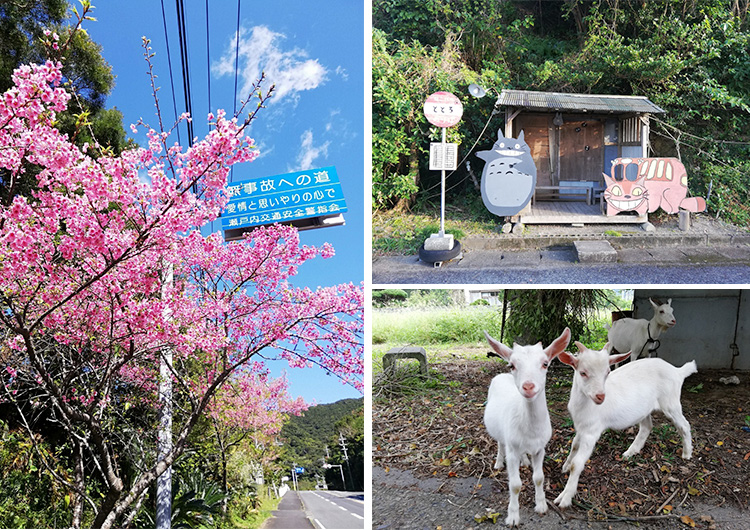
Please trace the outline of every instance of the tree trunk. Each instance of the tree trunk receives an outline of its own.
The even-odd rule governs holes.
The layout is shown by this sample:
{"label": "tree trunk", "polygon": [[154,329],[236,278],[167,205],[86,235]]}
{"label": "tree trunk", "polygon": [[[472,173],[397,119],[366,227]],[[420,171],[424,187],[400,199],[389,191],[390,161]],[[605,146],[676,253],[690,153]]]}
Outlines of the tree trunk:
{"label": "tree trunk", "polygon": [[78,492],[72,493],[71,505],[73,516],[71,526],[74,528],[80,528],[82,519],[84,502],[83,494],[79,492],[85,492],[83,453],[83,450],[80,444],[76,442],[74,446],[75,450],[75,484],[78,490]]}

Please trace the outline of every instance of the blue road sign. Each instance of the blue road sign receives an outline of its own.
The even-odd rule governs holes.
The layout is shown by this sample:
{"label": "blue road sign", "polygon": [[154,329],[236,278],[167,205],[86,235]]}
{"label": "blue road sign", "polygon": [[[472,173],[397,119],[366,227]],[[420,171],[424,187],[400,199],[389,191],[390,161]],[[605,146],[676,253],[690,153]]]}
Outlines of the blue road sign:
{"label": "blue road sign", "polygon": [[226,186],[230,200],[221,216],[223,229],[227,230],[278,223],[288,223],[301,219],[339,214],[348,211],[335,166],[235,182]]}
{"label": "blue road sign", "polygon": [[303,467],[296,467],[295,469],[295,473],[298,474],[302,474],[305,472],[305,468]]}

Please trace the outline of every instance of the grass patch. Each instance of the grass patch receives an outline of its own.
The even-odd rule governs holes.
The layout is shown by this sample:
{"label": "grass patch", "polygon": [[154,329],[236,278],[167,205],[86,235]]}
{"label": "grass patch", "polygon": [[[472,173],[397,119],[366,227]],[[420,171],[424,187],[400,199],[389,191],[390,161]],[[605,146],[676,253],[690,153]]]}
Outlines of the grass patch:
{"label": "grass patch", "polygon": [[254,509],[248,506],[248,502],[242,499],[232,500],[229,506],[227,515],[221,523],[221,527],[226,528],[260,528],[264,521],[270,518],[273,511],[277,509],[281,499],[279,498],[272,498],[263,496],[261,499],[260,507]]}
{"label": "grass patch", "polygon": [[411,344],[421,346],[436,344],[476,343],[485,341],[483,331],[487,331],[491,334],[499,334],[501,323],[501,314],[497,310],[482,306],[425,310],[391,311],[373,311],[372,324],[373,341],[375,345],[390,343],[401,345]]}
{"label": "grass patch", "polygon": [[[378,255],[390,254],[405,255],[416,254],[423,243],[432,233],[438,233],[440,224],[439,218],[431,215],[407,213],[397,213],[389,211],[375,213],[372,220],[373,242],[373,254]],[[477,221],[469,219],[464,219],[451,215],[451,219],[446,219],[445,231],[459,240],[468,234],[496,235],[496,223],[489,221]]]}

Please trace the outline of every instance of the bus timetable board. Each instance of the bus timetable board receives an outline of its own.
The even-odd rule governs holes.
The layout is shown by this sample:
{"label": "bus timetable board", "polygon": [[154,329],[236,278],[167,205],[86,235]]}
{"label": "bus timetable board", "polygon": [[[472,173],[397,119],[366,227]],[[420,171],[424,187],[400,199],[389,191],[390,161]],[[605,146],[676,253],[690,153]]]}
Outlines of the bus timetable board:
{"label": "bus timetable board", "polygon": [[230,200],[221,216],[222,229],[226,230],[280,223],[292,223],[302,219],[337,215],[348,211],[336,170],[334,166],[320,168],[236,182],[226,186]]}

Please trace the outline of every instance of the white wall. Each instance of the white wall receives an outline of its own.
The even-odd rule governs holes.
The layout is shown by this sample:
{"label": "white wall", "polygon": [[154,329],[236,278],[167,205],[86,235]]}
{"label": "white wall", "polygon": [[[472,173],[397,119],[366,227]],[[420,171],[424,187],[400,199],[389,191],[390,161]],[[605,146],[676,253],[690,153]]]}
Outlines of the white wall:
{"label": "white wall", "polygon": [[[654,297],[664,302],[671,297],[676,322],[675,326],[661,335],[658,356],[677,366],[691,360],[696,360],[699,368],[750,370],[750,291],[735,289],[697,289],[693,290],[679,289],[636,289],[635,294],[635,318],[643,318],[650,319],[653,315],[653,310],[647,298]],[[740,353],[732,362],[735,350]],[[735,343],[738,349],[732,348]]]}

